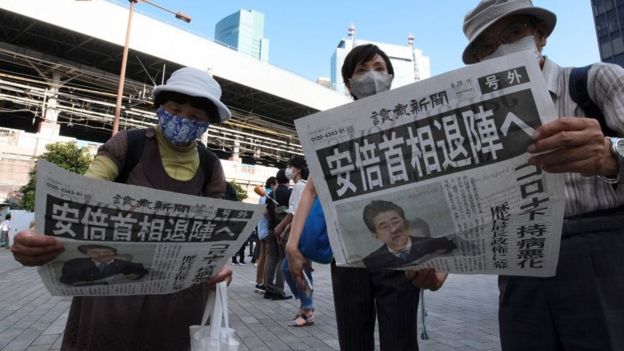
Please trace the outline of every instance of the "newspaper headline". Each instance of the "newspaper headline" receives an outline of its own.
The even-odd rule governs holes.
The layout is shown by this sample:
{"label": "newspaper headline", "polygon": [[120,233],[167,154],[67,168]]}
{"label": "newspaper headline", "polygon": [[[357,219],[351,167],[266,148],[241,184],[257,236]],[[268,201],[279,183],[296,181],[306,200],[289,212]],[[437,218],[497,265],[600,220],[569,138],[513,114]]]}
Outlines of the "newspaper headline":
{"label": "newspaper headline", "polygon": [[464,68],[297,120],[296,125],[327,220],[331,243],[337,262],[344,265],[399,269],[429,267],[459,273],[485,273],[536,276],[553,276],[556,268],[563,215],[564,194],[562,176],[546,173],[528,163],[526,149],[531,143],[534,129],[557,117],[538,65],[525,52]]}
{"label": "newspaper headline", "polygon": [[230,201],[180,194],[83,177],[66,171],[44,160],[40,160],[37,167],[36,230],[61,240],[65,247],[65,252],[39,270],[42,280],[52,295],[80,295],[84,296],[113,295],[161,294],[171,293],[204,282],[219,271],[249,237],[262,213],[259,206]]}

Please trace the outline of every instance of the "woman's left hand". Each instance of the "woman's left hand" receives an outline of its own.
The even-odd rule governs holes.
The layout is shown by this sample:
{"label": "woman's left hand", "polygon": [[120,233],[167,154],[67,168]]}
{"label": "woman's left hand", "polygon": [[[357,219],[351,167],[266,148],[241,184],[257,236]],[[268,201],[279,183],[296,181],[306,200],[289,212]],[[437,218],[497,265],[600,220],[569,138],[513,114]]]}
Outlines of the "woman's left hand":
{"label": "woman's left hand", "polygon": [[217,283],[224,281],[226,281],[228,286],[229,286],[232,280],[232,273],[233,273],[230,267],[228,266],[224,266],[218,274],[210,278],[210,279],[205,283],[209,285],[211,289],[215,288]]}
{"label": "woman's left hand", "polygon": [[442,286],[448,276],[448,272],[443,272],[437,271],[432,268],[425,268],[427,269],[415,270],[408,270],[404,272],[408,280],[410,280],[413,285],[420,288],[427,289],[434,291],[439,290]]}
{"label": "woman's left hand", "polygon": [[308,264],[306,258],[302,254],[297,247],[293,247],[288,245],[286,247],[286,257],[288,260],[289,270],[292,277],[300,289],[305,289],[305,281],[303,277],[304,268]]}

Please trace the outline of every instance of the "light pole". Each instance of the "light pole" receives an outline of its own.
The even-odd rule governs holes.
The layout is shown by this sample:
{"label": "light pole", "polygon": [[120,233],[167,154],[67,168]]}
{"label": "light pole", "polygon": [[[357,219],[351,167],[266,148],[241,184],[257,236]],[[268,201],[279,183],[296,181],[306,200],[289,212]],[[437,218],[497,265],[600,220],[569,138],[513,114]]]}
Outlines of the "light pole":
{"label": "light pole", "polygon": [[137,2],[143,2],[175,15],[176,18],[190,24],[191,20],[191,17],[181,12],[175,12],[147,0],[128,0],[130,4],[127,28],[122,58],[118,88],[116,101],[115,112],[112,129],[112,133],[113,135],[117,133],[119,129],[122,102],[123,98],[125,78],[129,45],[129,41],[131,33],[133,12],[134,12],[134,7]]}

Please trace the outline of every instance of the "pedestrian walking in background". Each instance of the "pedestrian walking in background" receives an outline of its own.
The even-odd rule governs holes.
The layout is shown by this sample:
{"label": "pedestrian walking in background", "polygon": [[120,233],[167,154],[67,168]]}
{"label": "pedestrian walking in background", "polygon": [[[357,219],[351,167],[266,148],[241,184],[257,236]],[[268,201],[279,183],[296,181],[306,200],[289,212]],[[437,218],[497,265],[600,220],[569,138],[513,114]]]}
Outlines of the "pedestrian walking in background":
{"label": "pedestrian walking in background", "polygon": [[259,221],[256,229],[258,237],[258,243],[257,247],[259,252],[257,258],[256,281],[255,292],[263,293],[266,291],[265,286],[265,274],[267,258],[267,238],[269,234],[269,214],[267,208],[267,200],[272,199],[269,194],[277,188],[278,183],[276,177],[270,177],[266,180],[264,188],[260,186],[255,188],[254,191],[261,196],[258,203],[264,207],[263,214]]}
{"label": "pedestrian walking in background", "polygon": [[[279,229],[280,236],[287,243],[291,223],[298,206],[309,175],[309,171],[306,161],[302,157],[296,156],[289,160],[286,174],[295,182],[295,185],[289,203],[288,215],[281,223],[282,228],[276,228],[277,233]],[[287,259],[284,259],[281,268],[285,279],[294,295],[300,302],[300,307],[289,326],[300,327],[311,325],[314,323],[315,313],[313,298],[313,291],[309,285],[300,289],[297,285],[290,272]],[[313,284],[312,267],[312,263],[308,258],[304,266],[304,274],[306,274],[307,279],[306,283]]]}
{"label": "pedestrian walking in background", "polygon": [[264,276],[264,285],[265,289],[264,298],[268,299],[279,300],[289,299],[293,297],[284,293],[284,279],[279,265],[284,257],[283,247],[280,244],[280,239],[275,231],[276,226],[281,223],[288,213],[289,200],[291,196],[291,190],[288,186],[290,180],[286,176],[286,172],[283,168],[276,173],[277,187],[268,195],[267,204],[267,210],[269,221],[269,232],[267,238],[267,253]]}
{"label": "pedestrian walking in background", "polygon": [[[247,242],[246,240],[240,248],[231,259],[232,259],[232,264],[235,265],[241,264],[243,265],[245,264],[244,257],[244,252]],[[226,185],[226,189],[224,197],[225,199],[233,201],[240,201],[240,200],[233,186],[228,182]]]}
{"label": "pedestrian walking in background", "polygon": [[10,248],[10,241],[9,232],[11,228],[11,218],[12,218],[10,213],[6,214],[5,219],[1,224],[0,222],[0,245],[3,245],[6,249]]}

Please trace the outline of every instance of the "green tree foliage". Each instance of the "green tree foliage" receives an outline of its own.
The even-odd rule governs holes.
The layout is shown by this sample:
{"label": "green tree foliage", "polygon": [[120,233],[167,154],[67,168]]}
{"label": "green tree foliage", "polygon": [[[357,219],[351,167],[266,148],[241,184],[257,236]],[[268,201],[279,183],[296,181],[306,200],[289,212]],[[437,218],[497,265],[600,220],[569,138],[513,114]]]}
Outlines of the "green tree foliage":
{"label": "green tree foliage", "polygon": [[[74,142],[59,142],[46,145],[46,150],[37,160],[43,159],[55,164],[71,172],[83,175],[88,168],[91,161],[91,156],[86,148],[78,148]],[[23,194],[20,205],[23,208],[30,211],[34,211],[35,201],[36,176],[37,164],[29,174],[29,182],[19,190]]]}
{"label": "green tree foliage", "polygon": [[244,188],[233,180],[229,182],[230,184],[236,192],[236,193],[238,200],[239,201],[243,201],[248,197],[247,192]]}

